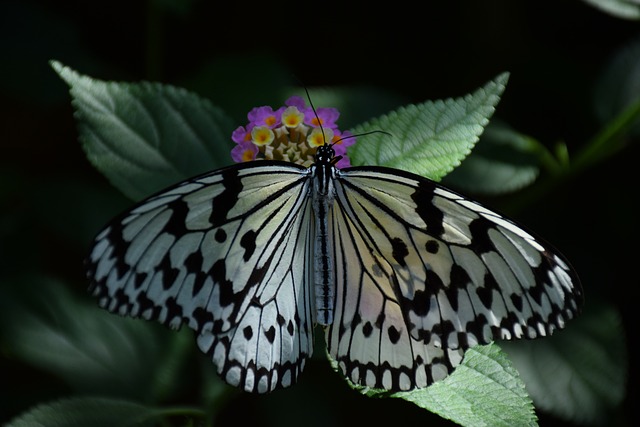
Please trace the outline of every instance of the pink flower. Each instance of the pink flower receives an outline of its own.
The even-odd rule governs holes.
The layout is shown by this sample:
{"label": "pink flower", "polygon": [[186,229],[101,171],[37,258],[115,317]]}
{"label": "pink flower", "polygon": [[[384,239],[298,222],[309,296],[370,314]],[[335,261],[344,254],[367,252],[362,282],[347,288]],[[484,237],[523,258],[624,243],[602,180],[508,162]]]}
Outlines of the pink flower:
{"label": "pink flower", "polygon": [[249,124],[246,128],[242,126],[240,126],[233,131],[232,136],[232,140],[238,144],[243,143],[241,142],[251,141],[251,131],[253,127],[253,125]]}
{"label": "pink flower", "polygon": [[315,127],[323,126],[324,127],[333,129],[337,129],[337,125],[336,122],[340,115],[339,111],[334,108],[317,108],[315,113],[311,107],[307,107],[304,111],[305,117],[305,124]]}
{"label": "pink flower", "polygon": [[231,156],[234,162],[238,163],[250,161],[255,160],[259,150],[257,146],[249,140],[238,143],[231,151]]}
{"label": "pink flower", "polygon": [[299,96],[295,95],[289,98],[284,102],[285,106],[292,106],[296,107],[301,111],[303,111],[307,109],[306,104],[303,98]]}
{"label": "pink flower", "polygon": [[292,96],[285,101],[285,105],[275,110],[269,106],[254,107],[248,114],[248,123],[235,129],[232,134],[232,139],[236,144],[231,153],[232,159],[236,162],[244,162],[258,159],[287,161],[308,167],[314,163],[317,148],[325,143],[332,145],[338,160],[334,160],[337,167],[341,168],[350,167],[350,161],[347,154],[347,148],[357,142],[349,131],[341,132],[336,123],[341,114],[334,108],[319,108],[315,111],[299,96]]}
{"label": "pink flower", "polygon": [[280,124],[280,117],[282,113],[280,110],[274,112],[272,108],[268,106],[264,106],[260,107],[256,107],[249,112],[247,116],[251,125],[258,126],[265,126],[271,128],[273,128]]}
{"label": "pink flower", "polygon": [[304,115],[304,123],[313,127],[318,127],[321,125],[326,128],[337,129],[337,125],[336,122],[340,115],[339,111],[335,108],[317,108],[315,112],[310,106],[307,106],[303,98],[295,95],[289,98],[285,103],[286,106],[296,106]]}

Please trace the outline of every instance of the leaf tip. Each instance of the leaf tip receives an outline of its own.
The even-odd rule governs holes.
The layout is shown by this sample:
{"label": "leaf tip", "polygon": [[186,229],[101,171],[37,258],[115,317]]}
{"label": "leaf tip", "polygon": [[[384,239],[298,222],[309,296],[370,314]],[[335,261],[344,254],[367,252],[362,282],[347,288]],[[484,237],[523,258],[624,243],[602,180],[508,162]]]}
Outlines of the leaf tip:
{"label": "leaf tip", "polygon": [[58,75],[62,79],[70,86],[73,86],[73,81],[78,78],[78,74],[72,69],[59,61],[53,59],[49,60],[49,64]]}

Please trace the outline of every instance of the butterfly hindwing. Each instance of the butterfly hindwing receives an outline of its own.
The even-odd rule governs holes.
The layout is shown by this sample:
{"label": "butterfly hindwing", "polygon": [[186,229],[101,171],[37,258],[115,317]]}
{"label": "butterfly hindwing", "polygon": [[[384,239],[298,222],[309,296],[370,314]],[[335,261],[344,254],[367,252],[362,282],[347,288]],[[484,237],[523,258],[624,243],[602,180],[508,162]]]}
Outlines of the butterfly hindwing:
{"label": "butterfly hindwing", "polygon": [[462,358],[462,350],[443,349],[414,339],[410,334],[400,303],[401,297],[398,292],[396,272],[390,262],[382,256],[377,243],[370,240],[370,229],[363,217],[354,215],[355,206],[340,204],[344,199],[339,196],[330,219],[336,268],[336,303],[333,323],[326,330],[327,350],[343,372],[352,382],[371,387],[392,390],[405,390],[425,386],[445,377],[458,365]]}
{"label": "butterfly hindwing", "polygon": [[175,329],[184,323],[198,332],[198,346],[212,358],[224,380],[250,391],[264,392],[292,384],[303,367],[305,359],[312,353],[314,317],[307,288],[310,257],[310,235],[313,231],[308,194],[308,170],[290,163],[264,162],[233,166],[186,181],[145,200],[112,222],[97,237],[87,262],[92,291],[103,307],[120,314],[157,320]]}
{"label": "butterfly hindwing", "polygon": [[329,351],[352,381],[368,386],[403,390],[424,386],[447,375],[458,364],[465,349],[476,344],[485,344],[495,339],[530,338],[547,335],[577,314],[582,297],[578,279],[566,262],[543,242],[503,217],[428,180],[406,172],[378,167],[360,167],[339,171],[337,175],[333,225],[336,253],[337,284],[335,321],[327,333]]}

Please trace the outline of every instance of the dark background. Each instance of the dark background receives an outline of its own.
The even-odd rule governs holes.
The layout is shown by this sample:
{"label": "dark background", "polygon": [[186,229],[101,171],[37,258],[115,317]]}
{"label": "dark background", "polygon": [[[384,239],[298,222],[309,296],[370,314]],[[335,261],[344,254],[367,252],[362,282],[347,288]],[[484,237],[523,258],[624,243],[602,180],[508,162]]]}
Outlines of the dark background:
{"label": "dark background", "polygon": [[[152,80],[186,87],[238,113],[260,104],[244,98],[234,103],[234,88],[256,87],[255,100],[260,100],[260,85],[304,82],[308,86],[359,86],[385,90],[407,103],[464,95],[506,70],[512,75],[495,115],[522,133],[531,135],[549,146],[562,139],[572,153],[579,151],[602,126],[594,112],[594,89],[606,64],[618,50],[640,36],[639,23],[615,18],[578,1],[466,1],[410,6],[407,2],[367,3],[357,7],[318,2],[259,3],[188,1],[109,2],[9,0],[0,4],[0,197],[0,236],[4,260],[0,280],[23,269],[67,280],[79,294],[84,288],[81,261],[90,241],[83,239],[99,228],[98,222],[51,227],[48,218],[54,214],[64,223],[65,214],[81,203],[67,187],[58,194],[55,182],[73,180],[105,189],[109,184],[90,165],[79,146],[68,89],[47,64],[53,58],[81,72],[101,79],[131,81]],[[623,152],[604,160],[548,194],[532,208],[518,213],[518,218],[562,249],[582,277],[589,298],[610,300],[622,314],[628,346],[637,335],[637,297],[638,216],[636,212],[638,147],[632,138]],[[327,417],[326,412],[347,411],[365,421],[392,422],[418,410],[406,402],[395,402],[387,408],[346,392],[340,399],[317,392],[317,412],[307,416]],[[3,348],[0,371],[3,394],[39,387],[52,378],[10,358],[10,349]],[[221,416],[221,425],[237,410],[260,423],[261,415],[246,408],[261,408],[261,397],[247,396],[232,400]],[[245,64],[244,70],[221,91],[220,86],[207,84],[207,77],[221,63]],[[631,354],[627,399],[611,419],[632,424],[630,396],[637,396],[637,371]],[[324,367],[311,363],[307,383],[340,381]],[[26,408],[2,408],[0,421],[6,421]],[[541,413],[542,426],[558,421]],[[119,209],[104,212],[104,220]],[[293,414],[300,415],[302,408],[291,408]]]}

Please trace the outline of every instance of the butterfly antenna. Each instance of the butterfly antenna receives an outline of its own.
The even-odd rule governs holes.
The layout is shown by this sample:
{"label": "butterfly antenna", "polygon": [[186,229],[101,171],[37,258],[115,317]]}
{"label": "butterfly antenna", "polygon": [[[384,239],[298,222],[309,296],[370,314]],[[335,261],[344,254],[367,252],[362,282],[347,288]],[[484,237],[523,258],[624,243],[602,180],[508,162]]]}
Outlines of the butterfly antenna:
{"label": "butterfly antenna", "polygon": [[392,137],[392,134],[388,132],[381,130],[374,130],[357,134],[349,135],[342,137],[330,144],[327,143],[322,124],[313,102],[312,102],[310,94],[306,86],[302,84],[311,108],[319,124],[320,129],[323,137],[323,141],[327,144],[332,146],[346,139],[358,137],[376,133],[382,133]]}
{"label": "butterfly antenna", "polygon": [[348,135],[340,138],[333,143],[332,145],[336,144],[346,139],[359,137],[368,135],[376,133],[380,133],[384,134],[388,136],[394,136],[390,133],[382,130],[374,130],[370,131],[361,133]]}
{"label": "butterfly antenna", "polygon": [[324,131],[322,124],[316,109],[311,99],[310,93],[305,85],[303,85],[303,87],[310,105],[310,106],[319,125],[325,145],[327,145],[326,137]]}

